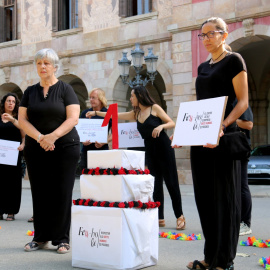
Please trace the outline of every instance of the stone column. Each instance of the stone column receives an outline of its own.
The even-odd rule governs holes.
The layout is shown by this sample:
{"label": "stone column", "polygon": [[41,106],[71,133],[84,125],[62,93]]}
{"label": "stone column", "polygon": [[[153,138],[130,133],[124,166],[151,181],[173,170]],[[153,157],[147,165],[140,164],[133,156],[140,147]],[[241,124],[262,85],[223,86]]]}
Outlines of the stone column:
{"label": "stone column", "polygon": [[126,110],[128,107],[129,101],[127,100],[122,99],[118,99],[114,98],[115,99],[107,99],[109,105],[110,104],[117,103],[118,105],[118,112],[126,112]]}
{"label": "stone column", "polygon": [[[193,83],[192,76],[192,62],[191,39],[191,31],[186,32],[174,33],[172,37],[172,44],[173,66],[173,118],[175,122],[178,114],[178,112],[180,103],[195,100]],[[192,180],[190,166],[190,147],[184,147],[175,151],[179,178],[179,182],[182,184],[192,184]]]}
{"label": "stone column", "polygon": [[[162,94],[164,99],[166,103],[167,110],[167,114],[172,118],[173,118],[173,97],[172,93],[164,93]],[[166,131],[169,137],[170,136],[171,136],[173,132],[173,130],[171,129]]]}
{"label": "stone column", "polygon": [[254,118],[254,125],[252,131],[252,136],[251,141],[252,139],[252,144],[254,147],[260,145],[264,144],[268,144],[268,140],[267,119],[267,111],[269,104],[270,103],[266,100],[253,100],[251,106],[253,112]]}

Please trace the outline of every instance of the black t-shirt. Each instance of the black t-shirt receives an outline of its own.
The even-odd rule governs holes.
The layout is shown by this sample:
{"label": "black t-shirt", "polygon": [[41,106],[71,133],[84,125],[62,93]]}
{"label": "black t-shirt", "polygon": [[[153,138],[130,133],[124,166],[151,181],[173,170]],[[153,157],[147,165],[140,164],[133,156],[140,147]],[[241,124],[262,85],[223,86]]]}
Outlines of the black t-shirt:
{"label": "black t-shirt", "polygon": [[[85,146],[83,144],[83,149],[82,149],[83,151],[94,150],[108,150],[108,144],[103,145],[101,148],[96,148],[94,143],[89,144],[91,145]],[[93,108],[89,108],[91,109],[87,109],[82,112],[80,118],[87,118],[86,115],[87,112],[89,111],[93,111]],[[105,118],[97,115],[96,116],[92,116],[91,119],[103,119]],[[112,120],[110,119],[108,126],[108,132],[111,128],[112,124]],[[107,112],[107,109],[108,108],[104,107],[99,111],[106,112]]]}
{"label": "black t-shirt", "polygon": [[196,89],[197,99],[199,100],[218,97],[223,96],[228,96],[227,106],[225,112],[224,119],[228,116],[233,109],[233,104],[236,98],[232,81],[234,77],[242,71],[247,71],[245,62],[239,53],[229,52],[222,60],[212,65],[209,64],[210,60],[203,63],[198,67],[198,76],[196,82]]}
{"label": "black t-shirt", "polygon": [[[66,119],[66,107],[69,105],[76,104],[80,105],[78,99],[72,87],[69,85],[59,80],[58,82],[50,87],[48,93],[47,98],[44,98],[43,91],[43,87],[38,83],[34,85],[27,88],[24,93],[19,107],[27,107],[27,116],[29,121],[40,133],[44,134],[48,134],[52,132],[60,126]],[[79,137],[75,127],[70,131],[70,132],[57,140],[55,144],[62,143],[70,143],[79,142]],[[27,140],[31,141],[30,137],[27,136]]]}

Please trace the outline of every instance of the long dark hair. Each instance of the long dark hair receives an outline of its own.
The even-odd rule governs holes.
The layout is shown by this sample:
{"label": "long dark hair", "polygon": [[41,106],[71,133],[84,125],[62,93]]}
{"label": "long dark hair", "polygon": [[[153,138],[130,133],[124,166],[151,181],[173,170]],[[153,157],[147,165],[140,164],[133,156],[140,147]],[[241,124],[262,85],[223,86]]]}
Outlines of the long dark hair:
{"label": "long dark hair", "polygon": [[5,94],[1,100],[0,111],[1,116],[4,112],[5,114],[5,105],[6,99],[10,96],[14,97],[15,99],[15,106],[13,112],[12,111],[13,116],[17,118],[18,117],[18,113],[19,103],[20,102],[17,95],[14,93],[7,93],[6,96]]}
{"label": "long dark hair", "polygon": [[[147,107],[151,106],[155,104],[157,104],[156,103],[152,97],[150,95],[148,91],[145,86],[136,86],[133,88],[134,92],[134,93],[139,103],[140,104]],[[140,109],[139,106],[137,106],[133,108],[135,114],[139,113]]]}

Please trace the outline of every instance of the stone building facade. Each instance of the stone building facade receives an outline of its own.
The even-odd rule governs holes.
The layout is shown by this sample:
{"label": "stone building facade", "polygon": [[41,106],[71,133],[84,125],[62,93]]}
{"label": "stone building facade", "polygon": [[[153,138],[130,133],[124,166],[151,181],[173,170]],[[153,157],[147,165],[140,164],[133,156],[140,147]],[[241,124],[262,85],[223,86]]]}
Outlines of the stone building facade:
{"label": "stone building facade", "polygon": [[[244,58],[247,64],[249,83],[249,94],[250,104],[254,114],[254,127],[252,133],[252,142],[253,146],[270,143],[270,114],[269,110],[270,82],[270,0],[123,0],[71,0],[67,1],[55,0],[0,0],[0,96],[8,92],[16,92],[20,98],[28,86],[38,82],[38,77],[33,64],[33,58],[36,52],[43,48],[52,48],[58,53],[61,60],[61,69],[57,75],[59,79],[71,84],[79,98],[82,110],[88,106],[88,93],[95,87],[99,87],[105,90],[109,103],[118,103],[120,112],[130,109],[129,97],[131,89],[121,81],[118,68],[118,60],[122,58],[122,51],[126,50],[130,58],[130,52],[134,47],[135,42],[139,42],[146,53],[148,47],[153,47],[154,54],[159,57],[157,69],[158,74],[153,85],[149,85],[150,92],[158,102],[175,121],[176,119],[180,102],[195,100],[195,83],[198,65],[210,57],[197,37],[201,23],[211,16],[219,16],[226,20],[229,26],[229,37],[227,41],[234,51],[239,52]],[[185,147],[176,150],[177,164],[181,183],[191,183],[189,156],[189,147]],[[131,66],[130,71],[130,79],[134,78],[135,74]],[[142,72],[142,77],[146,77],[146,67]],[[123,8],[127,11],[123,17]],[[10,38],[5,39],[5,32]]]}

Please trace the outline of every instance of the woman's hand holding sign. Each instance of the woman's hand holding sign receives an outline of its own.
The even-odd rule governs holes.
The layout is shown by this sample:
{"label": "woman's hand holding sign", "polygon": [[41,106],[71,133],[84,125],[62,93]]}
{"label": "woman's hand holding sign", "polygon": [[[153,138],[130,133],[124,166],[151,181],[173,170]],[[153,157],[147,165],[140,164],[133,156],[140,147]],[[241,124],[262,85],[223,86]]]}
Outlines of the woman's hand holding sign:
{"label": "woman's hand holding sign", "polygon": [[[208,148],[212,148],[212,149],[217,147],[219,145],[215,144],[211,144],[207,143],[206,145],[203,145],[203,147]],[[220,139],[224,134],[225,124],[224,126],[222,123],[221,129],[219,135]]]}

